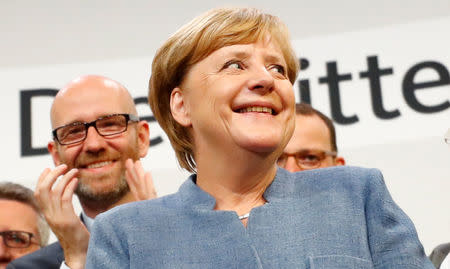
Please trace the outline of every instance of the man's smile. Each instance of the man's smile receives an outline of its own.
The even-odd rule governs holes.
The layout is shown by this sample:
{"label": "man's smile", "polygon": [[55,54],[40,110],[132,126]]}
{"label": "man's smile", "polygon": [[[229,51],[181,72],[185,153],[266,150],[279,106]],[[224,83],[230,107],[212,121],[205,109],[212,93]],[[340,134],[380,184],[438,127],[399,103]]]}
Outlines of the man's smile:
{"label": "man's smile", "polygon": [[79,169],[83,171],[98,172],[109,169],[118,161],[116,160],[103,160],[101,161],[96,161],[85,165],[81,165],[80,164]]}

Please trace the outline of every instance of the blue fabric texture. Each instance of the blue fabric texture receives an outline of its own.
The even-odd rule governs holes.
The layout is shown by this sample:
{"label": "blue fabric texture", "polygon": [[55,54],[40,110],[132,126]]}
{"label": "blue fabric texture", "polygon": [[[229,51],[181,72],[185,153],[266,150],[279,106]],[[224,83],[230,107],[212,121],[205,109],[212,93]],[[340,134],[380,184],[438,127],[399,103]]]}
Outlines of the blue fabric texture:
{"label": "blue fabric texture", "polygon": [[111,268],[247,268],[304,268],[308,269],[331,268],[418,268],[434,268],[426,256],[412,222],[393,201],[378,170],[343,166],[292,173],[280,168],[274,180],[263,195],[269,203],[251,210],[247,228],[243,226],[234,211],[214,211],[215,199],[197,186],[194,174],[182,185],[177,193],[149,201],[136,202],[117,207],[98,216],[94,223],[89,246],[86,269]]}

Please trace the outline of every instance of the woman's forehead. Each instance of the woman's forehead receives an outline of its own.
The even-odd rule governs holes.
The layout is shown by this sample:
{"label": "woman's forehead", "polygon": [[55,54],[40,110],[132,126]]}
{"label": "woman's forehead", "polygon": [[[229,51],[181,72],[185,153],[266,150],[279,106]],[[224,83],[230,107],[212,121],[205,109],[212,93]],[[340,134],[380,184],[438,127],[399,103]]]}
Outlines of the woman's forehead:
{"label": "woman's forehead", "polygon": [[250,58],[254,53],[262,54],[260,55],[269,61],[280,61],[285,62],[285,59],[280,47],[279,48],[278,43],[270,41],[258,41],[253,43],[247,44],[238,44],[228,45],[220,48],[214,51],[208,56],[205,58],[212,57],[218,58],[234,56],[240,59]]}

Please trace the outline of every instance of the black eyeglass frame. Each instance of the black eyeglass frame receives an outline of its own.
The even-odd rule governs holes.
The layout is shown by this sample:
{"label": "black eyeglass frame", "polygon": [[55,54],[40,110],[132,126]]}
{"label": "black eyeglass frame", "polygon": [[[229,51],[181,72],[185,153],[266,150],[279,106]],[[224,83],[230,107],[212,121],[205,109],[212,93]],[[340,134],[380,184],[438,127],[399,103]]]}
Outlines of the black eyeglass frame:
{"label": "black eyeglass frame", "polygon": [[[33,243],[31,239],[36,236],[34,234],[29,232],[23,231],[11,230],[7,230],[9,231],[4,231],[0,232],[0,236],[4,237],[3,238],[4,245],[10,248],[26,248],[30,246],[32,244],[38,244],[39,246],[39,243],[34,242]],[[25,246],[10,246],[8,242],[9,241],[5,239],[5,236],[11,235],[15,233],[17,233],[26,234],[28,239]]]}
{"label": "black eyeglass frame", "polygon": [[[99,135],[104,136],[110,136],[119,134],[127,131],[129,122],[139,122],[140,120],[138,116],[131,114],[122,113],[118,113],[116,114],[111,114],[100,117],[93,121],[89,122],[75,122],[64,125],[56,128],[52,130],[52,134],[54,139],[61,145],[70,145],[78,143],[80,143],[86,139],[89,127],[93,126]],[[106,135],[101,134],[98,130],[97,127],[97,121],[102,120],[106,118],[112,117],[115,116],[124,116],[126,120],[126,122],[125,129],[119,132],[114,133]],[[62,143],[57,136],[57,131],[60,129],[65,128],[69,126],[73,126],[75,125],[84,125],[85,129],[85,134],[83,139],[74,142],[68,143]]]}

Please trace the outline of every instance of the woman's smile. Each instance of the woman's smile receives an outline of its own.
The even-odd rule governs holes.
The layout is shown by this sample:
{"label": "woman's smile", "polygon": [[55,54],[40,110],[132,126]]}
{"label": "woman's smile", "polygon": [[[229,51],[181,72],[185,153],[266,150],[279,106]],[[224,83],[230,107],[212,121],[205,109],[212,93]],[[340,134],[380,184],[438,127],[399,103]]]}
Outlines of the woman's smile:
{"label": "woman's smile", "polygon": [[231,45],[219,49],[191,67],[180,87],[183,94],[183,100],[189,115],[195,141],[205,145],[199,148],[235,150],[237,148],[245,149],[251,151],[273,151],[285,145],[289,139],[294,127],[293,114],[295,100],[292,85],[286,74],[286,64],[280,49],[276,43],[269,38],[250,44]]}

